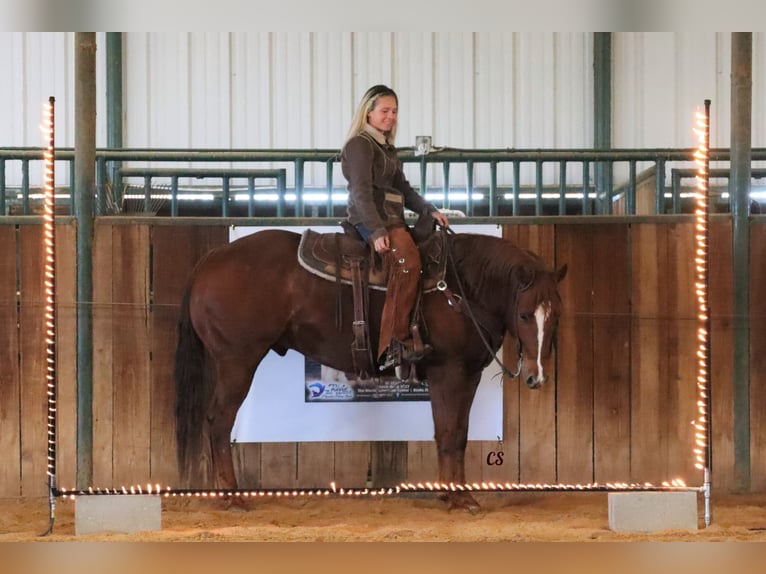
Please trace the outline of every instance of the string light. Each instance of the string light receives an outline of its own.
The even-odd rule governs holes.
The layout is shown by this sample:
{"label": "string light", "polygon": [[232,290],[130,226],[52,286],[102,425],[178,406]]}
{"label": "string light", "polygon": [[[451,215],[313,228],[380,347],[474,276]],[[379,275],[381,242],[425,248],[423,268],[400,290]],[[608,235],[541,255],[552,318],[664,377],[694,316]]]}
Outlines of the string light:
{"label": "string light", "polygon": [[49,137],[45,155],[45,196],[44,209],[47,367],[48,397],[48,472],[52,494],[69,500],[88,495],[153,495],[168,498],[173,497],[207,499],[230,497],[253,498],[291,498],[307,496],[349,498],[356,497],[394,496],[404,492],[502,492],[525,491],[583,492],[660,491],[702,491],[706,497],[706,510],[705,521],[709,526],[710,460],[710,392],[709,388],[710,360],[709,346],[710,316],[707,294],[708,276],[708,250],[709,128],[709,100],[705,101],[705,113],[697,112],[697,126],[694,130],[700,142],[694,154],[694,161],[698,167],[694,232],[695,244],[695,278],[694,291],[697,301],[698,315],[697,346],[697,417],[692,423],[695,429],[693,454],[696,468],[704,470],[704,485],[700,487],[688,486],[680,477],[657,485],[647,482],[619,482],[574,484],[475,482],[471,483],[433,482],[402,483],[393,487],[369,488],[339,488],[334,481],[326,488],[300,489],[240,489],[227,491],[198,489],[177,489],[157,484],[123,486],[118,488],[90,487],[84,490],[55,489],[56,421],[55,337],[55,270],[54,187],[54,148],[53,111],[54,99],[50,97],[46,126]]}
{"label": "string light", "polygon": [[66,499],[74,500],[77,496],[94,495],[124,495],[149,494],[169,498],[173,497],[186,498],[209,499],[232,497],[249,498],[293,498],[309,496],[319,496],[341,498],[352,498],[399,495],[403,492],[415,493],[444,492],[520,492],[524,491],[555,492],[589,491],[594,492],[647,491],[700,491],[702,487],[687,486],[683,479],[677,478],[657,484],[647,482],[639,483],[614,482],[602,483],[570,484],[490,482],[474,483],[435,482],[401,483],[394,487],[366,488],[339,488],[333,483],[327,488],[297,489],[272,489],[246,490],[240,489],[227,491],[196,489],[175,489],[168,486],[164,487],[147,485],[145,493],[139,485],[125,486],[118,488],[90,488],[86,490],[71,490],[63,489],[58,493]]}
{"label": "string light", "polygon": [[45,534],[52,532],[55,515],[56,477],[57,411],[56,354],[56,285],[55,262],[55,97],[50,97],[43,110],[43,123],[41,128],[45,146],[43,157],[44,161],[44,175],[43,188],[44,192],[43,213],[45,313],[46,373],[47,413],[46,427],[47,435],[47,465],[49,513],[49,526]]}
{"label": "string light", "polygon": [[707,288],[709,271],[709,194],[710,100],[705,100],[704,111],[696,111],[696,126],[694,132],[698,140],[698,146],[694,154],[694,160],[697,167],[695,203],[695,289],[698,319],[697,338],[698,343],[696,355],[697,361],[697,416],[693,422],[694,430],[694,446],[695,468],[703,471],[703,490],[705,502],[705,525],[710,525],[711,515],[710,509],[712,444],[711,419],[710,349],[711,322]]}
{"label": "string light", "polygon": [[56,288],[55,265],[55,160],[54,137],[54,98],[51,97],[45,106],[42,129],[46,144],[44,155],[44,199],[43,210],[44,260],[46,375],[48,409],[47,422],[47,474],[50,479],[54,478],[56,473],[56,416],[57,412],[56,397],[56,365],[55,361],[56,351],[56,313],[55,306]]}
{"label": "string light", "polygon": [[[697,336],[698,344],[696,353],[697,361],[697,417],[694,422],[695,432],[695,466],[699,471],[709,468],[708,435],[709,362],[709,351],[710,317],[707,288],[708,282],[708,230],[709,208],[708,202],[709,162],[709,112],[697,110],[696,115],[696,125],[694,132],[698,140],[698,146],[694,154],[694,160],[697,167],[695,203],[695,268],[696,274],[695,287],[698,321]],[[708,100],[705,107],[709,106]]]}

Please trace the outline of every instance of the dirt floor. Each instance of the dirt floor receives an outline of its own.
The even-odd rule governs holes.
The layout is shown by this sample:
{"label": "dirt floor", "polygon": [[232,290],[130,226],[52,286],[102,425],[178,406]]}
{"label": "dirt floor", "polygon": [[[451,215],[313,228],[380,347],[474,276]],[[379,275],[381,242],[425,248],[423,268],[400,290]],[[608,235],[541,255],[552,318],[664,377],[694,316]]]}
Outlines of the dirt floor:
{"label": "dirt floor", "polygon": [[53,533],[40,537],[47,527],[49,511],[47,499],[0,499],[0,542],[63,541],[131,541],[135,542],[166,541],[350,542],[355,541],[401,542],[582,541],[766,541],[766,495],[712,497],[712,525],[704,529],[701,495],[700,500],[700,530],[672,530],[647,534],[612,532],[608,526],[607,493],[477,493],[484,510],[474,515],[461,511],[448,512],[444,503],[431,495],[415,494],[369,498],[303,497],[250,501],[252,507],[248,511],[216,509],[217,502],[174,498],[162,499],[162,527],[160,531],[131,533],[105,533],[75,536],[74,525],[75,502],[57,498]]}

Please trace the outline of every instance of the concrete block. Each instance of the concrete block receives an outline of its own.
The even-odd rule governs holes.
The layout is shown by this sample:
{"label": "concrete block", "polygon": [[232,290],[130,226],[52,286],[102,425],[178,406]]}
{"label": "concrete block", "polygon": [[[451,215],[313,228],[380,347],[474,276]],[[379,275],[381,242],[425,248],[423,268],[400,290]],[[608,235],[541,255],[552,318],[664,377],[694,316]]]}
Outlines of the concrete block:
{"label": "concrete block", "polygon": [[696,530],[698,526],[697,492],[691,491],[683,492],[634,492],[608,493],[608,506],[609,528],[614,531],[639,532],[652,532],[670,529],[679,529]]}
{"label": "concrete block", "polygon": [[89,496],[77,496],[75,502],[75,535],[82,535],[101,532],[108,532],[131,533],[141,531],[154,531],[161,530],[161,500],[159,495],[91,495]]}

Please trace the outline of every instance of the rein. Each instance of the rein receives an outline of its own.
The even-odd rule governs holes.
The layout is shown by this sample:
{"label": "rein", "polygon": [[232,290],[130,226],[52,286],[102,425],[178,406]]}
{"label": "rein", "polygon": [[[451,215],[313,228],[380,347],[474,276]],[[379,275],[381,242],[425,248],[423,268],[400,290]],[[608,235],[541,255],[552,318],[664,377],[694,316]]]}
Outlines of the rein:
{"label": "rein", "polygon": [[[447,235],[445,243],[448,258],[454,271],[461,301],[461,306],[465,307],[466,311],[482,341],[492,358],[500,367],[504,375],[512,379],[517,377],[520,373],[522,364],[521,347],[517,329],[516,339],[518,358],[517,370],[515,373],[504,365],[493,351],[485,336],[483,331],[485,330],[476,318],[469,304],[456,266],[454,260],[450,243],[449,235],[455,235],[455,232],[450,228],[444,228]],[[444,291],[446,288],[446,283],[443,289],[439,289]]]}

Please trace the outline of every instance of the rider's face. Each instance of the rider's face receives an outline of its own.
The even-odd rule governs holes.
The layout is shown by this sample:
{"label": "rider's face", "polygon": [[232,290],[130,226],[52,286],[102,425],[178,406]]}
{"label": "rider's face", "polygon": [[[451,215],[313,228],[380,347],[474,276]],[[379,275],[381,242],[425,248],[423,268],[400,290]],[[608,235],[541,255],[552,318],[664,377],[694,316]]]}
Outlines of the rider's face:
{"label": "rider's face", "polygon": [[385,133],[389,132],[396,126],[398,110],[397,101],[395,97],[390,95],[385,95],[380,97],[376,100],[372,111],[368,113],[367,120],[370,125],[379,131]]}

